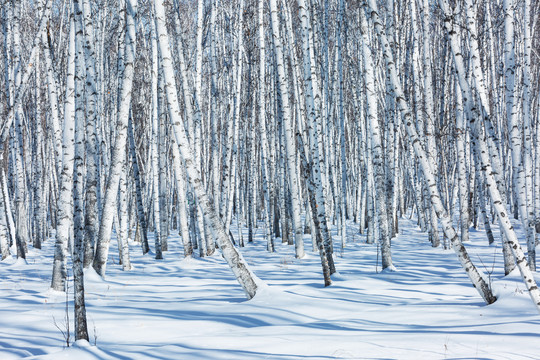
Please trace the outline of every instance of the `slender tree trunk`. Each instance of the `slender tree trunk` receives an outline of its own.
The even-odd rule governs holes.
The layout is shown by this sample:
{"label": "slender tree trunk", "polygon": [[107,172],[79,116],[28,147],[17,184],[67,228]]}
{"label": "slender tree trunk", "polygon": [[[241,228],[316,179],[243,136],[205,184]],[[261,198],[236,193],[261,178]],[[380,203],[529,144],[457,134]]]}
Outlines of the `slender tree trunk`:
{"label": "slender tree trunk", "polygon": [[292,206],[293,224],[295,232],[295,243],[296,257],[301,258],[305,256],[303,241],[303,232],[300,214],[301,209],[299,195],[299,186],[296,169],[296,147],[294,141],[294,133],[291,110],[289,102],[289,90],[283,60],[283,49],[282,40],[280,34],[277,5],[276,0],[270,0],[270,5],[271,17],[273,40],[275,51],[282,105],[284,133],[286,153],[286,159],[291,197]]}
{"label": "slender tree trunk", "polygon": [[131,115],[130,117],[128,127],[129,145],[130,157],[131,155],[133,170],[133,176],[135,184],[136,200],[137,211],[138,221],[139,230],[141,235],[141,243],[143,255],[149,251],[149,247],[147,233],[147,224],[146,215],[144,209],[142,194],[142,188],[141,175],[139,169],[137,157],[135,148],[135,144],[133,128],[133,121]]}
{"label": "slender tree trunk", "polygon": [[461,239],[463,243],[469,240],[469,210],[468,206],[469,202],[469,194],[466,164],[465,143],[466,133],[465,118],[461,91],[457,82],[456,84],[456,135],[458,177],[458,187],[460,211]]}
{"label": "slender tree trunk", "polygon": [[75,114],[73,182],[73,232],[74,242],[72,260],[74,287],[74,301],[75,339],[89,341],[87,325],[84,288],[84,279],[83,264],[85,233],[84,210],[84,182],[83,177],[84,169],[85,135],[84,84],[85,71],[84,67],[83,46],[83,31],[81,15],[82,11],[78,0],[74,0],[73,5],[75,32],[75,49],[76,53],[75,60]]}
{"label": "slender tree trunk", "polygon": [[66,93],[64,103],[64,119],[62,169],[60,183],[60,193],[58,199],[58,214],[57,212],[58,223],[56,231],[56,239],[51,288],[57,291],[64,291],[67,276],[66,261],[69,237],[69,230],[71,226],[73,217],[72,204],[73,178],[74,157],[75,113],[75,37],[74,20],[71,16],[70,20],[69,39],[68,61],[66,87]]}
{"label": "slender tree trunk", "polygon": [[134,57],[136,41],[135,36],[135,21],[137,0],[126,0],[126,11],[125,52],[125,60],[123,74],[121,81],[120,102],[117,119],[116,134],[116,141],[113,150],[109,175],[106,187],[99,233],[96,251],[93,266],[97,273],[102,276],[105,276],[111,235],[117,196],[119,180],[122,170],[124,159],[127,136],[128,121],[130,109],[133,82],[134,62]]}
{"label": "slender tree trunk", "polygon": [[[379,223],[381,254],[382,266],[383,270],[387,269],[391,271],[396,271],[392,262],[390,240],[390,236],[388,223],[387,200],[385,185],[385,179],[383,158],[384,158],[382,146],[381,131],[379,127],[379,123],[377,107],[377,95],[375,89],[375,81],[373,61],[371,54],[371,50],[368,46],[369,41],[368,36],[368,30],[366,18],[360,15],[361,29],[363,39],[362,43],[364,66],[364,75],[367,101],[368,118],[370,133],[372,160],[374,171],[374,179],[377,216]],[[369,168],[372,163],[368,163]]]}
{"label": "slender tree trunk", "polygon": [[396,100],[409,136],[409,140],[421,165],[425,179],[429,186],[431,202],[435,209],[439,218],[443,225],[443,229],[451,244],[462,266],[468,275],[471,281],[484,300],[489,304],[495,302],[496,298],[493,294],[489,285],[483,278],[478,270],[471,261],[467,251],[459,239],[450,219],[442,203],[432,171],[432,166],[429,162],[427,155],[422,147],[415,128],[412,121],[412,117],[410,109],[405,97],[399,80],[397,74],[396,67],[384,28],[379,17],[377,8],[374,0],[368,0],[369,4],[369,9],[365,3],[366,11],[370,12],[373,25],[382,44],[384,60],[394,89]]}
{"label": "slender tree trunk", "polygon": [[[511,224],[500,194],[497,188],[488,155],[489,151],[481,135],[481,118],[477,108],[473,104],[471,89],[466,79],[461,51],[458,45],[457,40],[454,36],[455,32],[454,27],[449,16],[450,10],[446,0],[438,0],[445,15],[444,21],[450,41],[461,89],[463,93],[463,97],[466,102],[466,108],[471,126],[474,144],[477,148],[477,153],[481,161],[481,165],[490,194],[491,200],[499,218],[504,232],[512,249],[516,262],[526,286],[533,301],[540,311],[540,293],[528,264],[520,246],[516,235]],[[482,108],[483,114],[487,114],[486,110]]]}
{"label": "slender tree trunk", "polygon": [[183,127],[176,87],[173,82],[174,78],[172,59],[171,52],[169,46],[169,38],[165,24],[165,14],[164,5],[162,0],[156,0],[154,3],[156,25],[162,61],[161,65],[164,73],[165,83],[165,92],[169,110],[169,114],[172,124],[179,151],[184,161],[189,180],[194,190],[201,207],[212,231],[217,240],[223,256],[231,268],[237,279],[249,298],[255,297],[258,287],[255,276],[250,270],[247,264],[239,252],[235,249],[222,224],[217,214],[203,188],[199,171],[194,161],[192,150]]}
{"label": "slender tree trunk", "polygon": [[84,56],[86,67],[86,76],[85,80],[86,90],[86,138],[85,142],[87,155],[85,164],[86,164],[85,209],[85,236],[84,267],[87,268],[91,265],[94,257],[94,249],[99,228],[98,195],[98,191],[97,187],[99,182],[97,142],[96,131],[96,127],[99,122],[98,115],[98,105],[97,103],[99,98],[95,60],[96,55],[95,50],[94,28],[92,22],[92,15],[89,0],[82,0],[82,17],[76,21],[84,22],[84,33],[85,37],[84,50]]}

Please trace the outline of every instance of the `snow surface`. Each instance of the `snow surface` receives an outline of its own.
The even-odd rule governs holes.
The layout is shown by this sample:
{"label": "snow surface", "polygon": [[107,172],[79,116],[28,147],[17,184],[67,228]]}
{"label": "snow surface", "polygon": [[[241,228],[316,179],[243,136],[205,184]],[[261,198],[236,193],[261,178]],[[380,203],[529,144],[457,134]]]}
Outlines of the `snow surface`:
{"label": "snow surface", "polygon": [[[376,266],[376,245],[365,245],[365,237],[358,234],[356,225],[348,226],[348,244],[341,252],[339,237],[335,237],[336,266],[339,272],[333,276],[333,285],[324,289],[318,254],[309,251],[305,259],[294,259],[294,247],[276,243],[277,253],[266,253],[261,228],[257,232],[256,242],[240,250],[254,271],[267,285],[249,302],[219,253],[211,258],[182,259],[181,242],[175,233],[169,240],[170,251],[164,253],[165,260],[155,261],[151,255],[143,256],[137,244],[130,243],[133,271],[123,272],[118,264],[118,254],[113,239],[110,260],[105,281],[91,270],[85,272],[86,298],[90,342],[78,341],[68,348],[59,328],[65,331],[65,294],[49,290],[53,252],[53,239],[44,243],[42,251],[31,249],[25,265],[12,257],[0,263],[0,359],[198,359],[536,359],[540,358],[540,318],[516,271],[504,278],[500,245],[489,247],[483,231],[472,231],[468,249],[475,264],[491,277],[498,302],[487,307],[467,278],[452,250],[433,249],[413,220],[401,219],[399,237],[392,241],[393,260],[398,271],[381,273]],[[70,293],[69,316],[73,320],[73,302]],[[306,236],[306,250],[311,250],[310,237]]]}

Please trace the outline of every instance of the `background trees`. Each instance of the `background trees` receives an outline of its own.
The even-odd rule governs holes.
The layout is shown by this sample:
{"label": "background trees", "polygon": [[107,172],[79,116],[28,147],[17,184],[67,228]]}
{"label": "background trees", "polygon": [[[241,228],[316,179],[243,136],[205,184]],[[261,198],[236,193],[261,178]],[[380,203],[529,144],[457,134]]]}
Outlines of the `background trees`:
{"label": "background trees", "polygon": [[[482,228],[504,246],[507,272],[517,263],[526,282],[534,271],[540,208],[540,157],[539,70],[539,5],[528,1],[390,1],[348,2],[339,0],[281,1],[149,1],[145,0],[21,1],[4,0],[2,6],[0,81],[1,144],[0,245],[3,259],[12,253],[24,259],[29,245],[37,248],[53,233],[57,242],[51,287],[63,291],[68,255],[83,249],[83,265],[105,276],[111,234],[117,233],[123,269],[130,270],[128,239],[140,241],[144,253],[151,251],[157,260],[167,256],[167,234],[179,231],[186,256],[211,256],[218,246],[250,298],[255,295],[258,285],[235,246],[243,247],[257,231],[265,231],[268,251],[274,251],[275,240],[294,244],[297,258],[305,256],[304,233],[309,233],[320,256],[325,285],[331,284],[337,245],[345,252],[351,227],[380,245],[383,270],[392,271],[391,241],[398,232],[397,217],[407,214],[416,218],[421,228],[429,233],[432,246],[452,246],[486,303],[496,299],[466,251],[469,227]],[[518,237],[508,214],[518,218],[528,257],[520,253]],[[230,236],[230,225],[249,228],[248,238]],[[504,230],[501,236],[487,231],[491,221],[498,221]]]}

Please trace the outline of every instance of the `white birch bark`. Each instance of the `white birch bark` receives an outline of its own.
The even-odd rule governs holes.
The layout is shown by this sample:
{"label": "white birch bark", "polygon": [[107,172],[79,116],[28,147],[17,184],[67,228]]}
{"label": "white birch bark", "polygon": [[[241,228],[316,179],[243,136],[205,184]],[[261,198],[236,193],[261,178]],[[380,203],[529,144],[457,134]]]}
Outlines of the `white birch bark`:
{"label": "white birch bark", "polygon": [[136,201],[137,213],[139,230],[141,235],[141,243],[143,255],[149,252],[149,247],[147,233],[147,224],[146,215],[144,209],[142,191],[142,186],[141,175],[139,169],[135,146],[135,142],[132,122],[133,121],[130,116],[128,127],[129,145],[130,155],[132,160],[133,172],[133,179],[135,183]]}
{"label": "white birch bark", "polygon": [[152,200],[155,248],[155,259],[163,259],[161,244],[161,220],[159,196],[159,160],[158,156],[159,130],[159,120],[160,114],[164,111],[161,108],[164,103],[159,101],[164,99],[157,94],[162,92],[163,77],[158,74],[158,58],[157,35],[154,23],[152,26],[151,34],[152,60],[152,69],[151,90],[152,94],[151,127],[151,165],[152,187]]}
{"label": "white birch bark", "polygon": [[[44,211],[43,170],[45,162],[43,160],[43,139],[42,116],[43,112],[42,108],[41,89],[40,57],[38,51],[35,58],[35,67],[36,71],[35,76],[35,87],[34,94],[36,110],[35,123],[35,132],[32,150],[32,171],[33,203],[31,209],[32,222],[31,223],[31,237],[34,248],[41,249],[41,244],[44,240],[46,215]],[[41,2],[38,2],[38,10],[41,6]]]}
{"label": "white birch bark", "polygon": [[[523,13],[524,17],[523,26],[523,44],[524,48],[523,75],[523,104],[522,108],[523,116],[523,134],[524,132],[523,143],[524,147],[523,152],[523,163],[526,189],[527,193],[528,226],[527,230],[530,232],[528,239],[529,262],[536,270],[536,254],[534,248],[537,241],[534,234],[535,230],[533,229],[538,220],[538,216],[534,209],[534,200],[535,196],[533,179],[534,167],[532,160],[533,148],[532,149],[531,106],[531,58],[532,46],[530,20],[530,0],[525,0],[523,4]],[[531,245],[534,252],[531,260]]]}
{"label": "white birch bark", "polygon": [[[467,25],[468,30],[472,64],[472,73],[474,80],[473,84],[477,91],[481,106],[484,119],[484,125],[488,134],[487,142],[493,174],[500,194],[502,202],[506,204],[506,189],[504,183],[504,172],[499,151],[502,151],[501,143],[496,134],[493,123],[491,119],[491,112],[488,97],[488,90],[480,61],[480,54],[478,40],[478,34],[476,24],[476,9],[472,1],[467,0],[465,4],[466,5]],[[506,236],[503,231],[501,238],[505,263],[505,274],[509,274],[514,269],[514,262],[510,261],[511,250],[507,242]],[[489,43],[492,48],[492,32],[490,28],[488,32]],[[486,8],[486,14],[489,25],[490,19],[489,4]],[[493,73],[492,78],[495,94],[496,92],[496,79]],[[493,56],[490,56],[493,72],[495,66]],[[497,97],[497,102],[502,101]],[[456,43],[456,49],[460,46]],[[497,103],[495,107],[501,107]],[[490,52],[493,53],[493,48]]]}
{"label": "white birch bark", "polygon": [[329,286],[331,282],[329,275],[335,271],[332,254],[327,251],[331,248],[332,240],[328,226],[326,212],[326,205],[322,175],[322,170],[324,167],[324,160],[321,156],[320,147],[320,141],[321,137],[320,128],[320,97],[319,86],[314,68],[314,53],[309,40],[311,36],[311,29],[309,13],[305,0],[299,0],[298,2],[302,34],[303,64],[303,69],[305,92],[306,112],[308,116],[307,128],[309,133],[310,155],[311,164],[309,164],[310,178],[308,185],[314,193],[315,201],[311,204],[312,218],[314,222],[315,228],[320,227],[320,234],[316,232],[311,236],[315,238],[321,259],[321,263],[325,277],[325,281]]}
{"label": "white birch bark", "polygon": [[466,163],[465,141],[466,135],[466,127],[461,90],[458,83],[456,83],[456,131],[457,163],[458,188],[460,211],[461,239],[463,243],[469,240],[469,210],[468,206],[469,202],[469,184]]}
{"label": "white birch bark", "polygon": [[[0,261],[1,261],[11,256],[10,248],[9,244],[10,240],[7,225],[7,221],[6,216],[5,207],[1,206],[0,209],[0,250],[1,256]],[[4,197],[4,192],[0,190],[0,203],[5,203],[6,199]],[[3,173],[2,176],[3,178]]]}
{"label": "white birch bark", "polygon": [[[188,124],[193,124],[193,130],[192,128],[195,150],[196,148],[195,161],[200,167],[200,139],[199,132],[201,124],[201,110],[199,104],[199,96],[197,90],[193,91],[188,79],[188,74],[184,54],[184,50],[181,37],[178,37],[177,44],[179,55],[179,65],[182,82],[181,82],[183,91],[186,115]],[[213,237],[205,231],[205,225],[203,216],[200,209],[196,208],[197,226],[201,235],[201,242],[205,239],[206,253],[204,251],[204,246],[201,246],[200,252],[201,256],[209,255],[210,257],[215,251],[215,243]],[[179,16],[174,16],[177,33],[181,32]],[[194,104],[195,110],[195,114],[193,113],[192,104]],[[200,75],[196,72],[196,82],[198,77]],[[194,96],[192,101],[190,94]],[[201,63],[202,61],[202,53],[201,55]]]}
{"label": "white birch bark", "polygon": [[66,262],[67,250],[69,238],[69,233],[73,217],[72,204],[73,178],[74,156],[75,116],[75,36],[74,19],[70,17],[69,42],[66,88],[66,93],[64,103],[64,123],[63,140],[62,169],[60,181],[60,192],[57,205],[58,209],[57,217],[58,221],[56,232],[55,250],[52,275],[51,288],[57,291],[65,291],[65,281],[67,277]]}
{"label": "white birch bark", "polygon": [[212,176],[211,180],[212,184],[213,193],[212,193],[214,208],[219,211],[220,207],[219,187],[220,181],[219,150],[220,146],[218,138],[218,115],[217,102],[218,98],[217,81],[217,71],[216,67],[217,59],[217,52],[216,45],[217,41],[216,24],[217,2],[212,7],[210,21],[211,36],[210,43],[210,65],[211,77],[210,92],[211,90],[210,109],[211,135],[212,145],[211,150]]}
{"label": "white birch bark", "polygon": [[190,239],[185,196],[186,189],[185,180],[185,172],[183,168],[182,161],[177,145],[173,138],[172,149],[173,163],[177,187],[178,212],[180,227],[179,232],[182,239],[184,253],[184,257],[191,257],[193,253],[193,247]]}
{"label": "white birch bark", "polygon": [[[424,108],[426,132],[425,131],[426,149],[430,163],[433,164],[432,170],[436,180],[438,177],[437,154],[437,147],[435,139],[435,115],[433,99],[431,61],[432,55],[429,53],[432,51],[431,38],[428,31],[429,27],[430,9],[428,0],[423,0],[423,7],[424,13],[422,17],[423,27],[423,53],[422,70],[424,79],[423,83],[424,101]],[[431,229],[430,234],[432,238],[431,241],[434,247],[439,246],[440,242],[437,217],[433,206],[429,206],[430,212]],[[415,16],[416,12],[414,2],[410,1],[411,5]],[[416,27],[416,19],[412,19],[413,27]]]}
{"label": "white birch bark", "polygon": [[77,20],[84,24],[84,56],[86,68],[86,76],[85,80],[86,90],[86,137],[85,144],[87,156],[85,161],[86,167],[85,208],[85,236],[84,267],[87,268],[91,265],[94,257],[94,248],[99,228],[98,199],[98,157],[97,148],[96,125],[98,122],[98,105],[97,103],[99,98],[95,60],[96,55],[94,47],[95,46],[94,29],[92,22],[92,15],[89,0],[82,0],[82,13]]}
{"label": "white birch bark", "polygon": [[269,176],[268,155],[268,144],[266,124],[266,103],[265,99],[266,93],[266,51],[264,27],[264,0],[258,0],[258,24],[259,46],[259,105],[259,122],[261,142],[261,160],[263,187],[263,194],[266,207],[265,216],[266,227],[265,234],[267,245],[267,251],[271,252],[275,251],[273,234],[272,233],[272,207],[270,198],[270,194],[273,194],[271,181]]}
{"label": "white birch bark", "polygon": [[388,223],[387,200],[385,185],[385,179],[383,158],[384,158],[382,147],[381,130],[379,126],[377,96],[375,86],[374,68],[371,50],[368,45],[369,42],[367,22],[363,14],[360,18],[362,38],[362,47],[364,71],[363,73],[365,81],[368,125],[370,132],[372,159],[367,165],[369,168],[373,163],[374,171],[374,176],[375,194],[377,217],[379,221],[379,228],[382,266],[383,270],[387,269],[391,271],[396,270],[392,262],[390,240],[390,236]]}
{"label": "white birch bark", "polygon": [[40,24],[38,31],[34,38],[31,49],[32,49],[24,70],[21,76],[21,71],[18,72],[20,77],[19,85],[15,87],[10,96],[14,100],[10,107],[6,118],[2,124],[0,131],[0,142],[3,149],[9,134],[9,131],[19,107],[20,107],[26,90],[29,83],[30,76],[34,70],[34,58],[39,48],[39,43],[41,38],[41,34],[45,31],[46,26],[50,16],[52,4],[51,0],[48,0],[45,5],[44,12],[41,17]]}
{"label": "white birch bark", "polygon": [[119,181],[117,223],[117,236],[120,260],[123,271],[128,271],[132,269],[129,251],[128,236],[128,228],[129,224],[128,213],[127,179],[127,168],[124,162],[124,169]]}
{"label": "white birch bark", "polygon": [[340,136],[341,168],[341,212],[341,224],[340,228],[341,236],[341,244],[343,249],[345,244],[347,231],[346,223],[347,217],[347,167],[345,136],[345,124],[344,101],[344,89],[343,66],[343,38],[342,33],[344,26],[344,19],[343,17],[345,9],[344,0],[339,0],[338,8],[337,51],[338,83],[339,93],[338,112],[339,116]]}
{"label": "white birch bark", "polygon": [[256,277],[250,270],[247,264],[241,255],[234,247],[225,231],[217,214],[204,190],[199,171],[194,161],[193,152],[187,138],[183,125],[178,99],[176,87],[173,82],[174,76],[171,52],[169,46],[169,37],[166,29],[164,4],[162,0],[156,0],[154,3],[156,25],[165,81],[165,92],[169,110],[169,114],[172,124],[179,151],[183,159],[188,177],[198,199],[205,216],[221,250],[222,254],[242,287],[246,293],[247,297],[251,298],[255,296],[258,288]]}
{"label": "white birch bark", "polygon": [[291,110],[289,102],[289,89],[283,61],[283,49],[279,26],[278,12],[276,0],[270,0],[270,5],[273,41],[276,55],[277,69],[281,94],[283,118],[284,133],[286,153],[286,158],[291,196],[293,220],[293,224],[295,233],[295,243],[296,257],[301,258],[305,256],[303,241],[303,230],[300,216],[301,208],[299,196],[299,187],[296,168],[296,150]]}
{"label": "white birch bark", "polygon": [[53,139],[54,146],[56,170],[57,176],[60,176],[62,169],[62,132],[60,126],[60,122],[58,94],[58,86],[53,67],[51,56],[51,51],[48,37],[45,31],[42,34],[43,53],[45,58],[47,78],[47,85],[51,115],[50,121],[54,140]]}
{"label": "white birch bark", "polygon": [[371,15],[371,19],[382,45],[384,58],[394,90],[397,104],[402,116],[409,138],[410,143],[413,148],[421,166],[425,179],[428,184],[430,193],[430,199],[443,226],[443,230],[450,241],[453,248],[461,264],[475,287],[486,303],[493,303],[496,299],[489,286],[471,260],[466,249],[459,239],[446,210],[443,205],[437,187],[426,152],[421,145],[420,141],[412,120],[412,115],[401,86],[398,76],[392,53],[387,39],[385,31],[379,16],[376,4],[374,0],[368,0],[369,6],[364,5]]}
{"label": "white birch bark", "polygon": [[134,56],[136,43],[135,34],[135,21],[137,0],[126,0],[126,16],[125,47],[125,58],[123,76],[121,80],[120,105],[118,110],[116,132],[116,141],[113,150],[107,185],[103,202],[102,216],[93,267],[99,275],[104,276],[105,274],[115,209],[116,203],[119,180],[122,170],[123,163],[125,159],[125,150],[127,135],[128,122],[131,99],[133,81],[134,63]]}
{"label": "white birch bark", "polygon": [[89,340],[87,326],[84,287],[84,280],[83,263],[85,234],[84,213],[84,179],[85,131],[84,86],[85,71],[84,67],[83,46],[83,31],[80,5],[78,0],[73,0],[73,10],[75,33],[75,72],[74,76],[75,88],[74,151],[73,178],[73,239],[74,237],[73,248],[72,261],[74,285],[74,306],[75,340]]}
{"label": "white birch bark", "polygon": [[[517,197],[520,217],[527,238],[528,260],[529,266],[533,272],[536,270],[536,240],[534,230],[534,225],[530,218],[531,214],[530,209],[530,196],[528,190],[532,188],[530,180],[528,185],[526,179],[532,171],[530,160],[530,136],[529,132],[530,120],[528,102],[528,92],[530,80],[527,72],[525,69],[524,78],[523,125],[519,123],[517,104],[518,99],[514,98],[517,90],[515,76],[517,69],[515,62],[515,50],[514,21],[515,5],[513,0],[504,0],[503,3],[505,36],[504,41],[506,105],[507,124],[512,160],[512,168],[514,176],[513,188]],[[523,138],[524,134],[525,144]]]}
{"label": "white birch bark", "polygon": [[[480,159],[483,172],[493,205],[496,211],[505,234],[511,247],[518,267],[524,282],[534,303],[540,311],[540,293],[526,259],[520,246],[516,235],[497,187],[489,159],[489,151],[486,144],[481,135],[481,118],[478,112],[478,108],[474,105],[472,95],[471,89],[465,75],[465,69],[461,50],[455,36],[455,32],[450,13],[450,9],[446,0],[438,0],[445,16],[444,23],[449,37],[459,81],[468,114],[472,132],[474,145],[477,147],[477,153]],[[482,109],[483,113],[486,114],[486,110]]]}

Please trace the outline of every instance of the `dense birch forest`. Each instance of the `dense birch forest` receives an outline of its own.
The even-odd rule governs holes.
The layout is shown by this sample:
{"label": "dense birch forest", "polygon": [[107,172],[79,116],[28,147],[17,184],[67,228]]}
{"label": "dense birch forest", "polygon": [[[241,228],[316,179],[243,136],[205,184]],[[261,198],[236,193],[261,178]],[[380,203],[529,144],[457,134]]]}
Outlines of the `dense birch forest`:
{"label": "dense birch forest", "polygon": [[[311,253],[320,259],[320,283],[330,287],[339,268],[338,254],[348,253],[349,233],[360,233],[377,249],[379,266],[385,272],[399,271],[400,263],[393,260],[393,243],[400,232],[399,219],[414,219],[432,246],[452,250],[479,296],[487,305],[497,301],[481,259],[468,255],[469,231],[484,230],[486,243],[495,244],[503,254],[505,275],[517,268],[531,300],[540,311],[540,292],[534,278],[540,219],[540,2],[533,0],[364,0],[356,1],[334,0],[154,0],[1,0],[0,69],[0,248],[2,260],[13,257],[26,261],[30,249],[54,243],[54,258],[50,258],[50,288],[62,292],[73,279],[76,339],[89,339],[85,303],[84,276],[91,270],[104,277],[111,266],[132,270],[130,251],[145,254],[158,262],[167,258],[170,241],[179,241],[185,258],[223,257],[248,299],[255,298],[266,280],[257,276],[242,255],[242,249],[255,241],[264,241],[266,252],[274,252],[282,242],[291,246],[299,262]],[[111,240],[117,241],[118,254],[111,253]]]}

